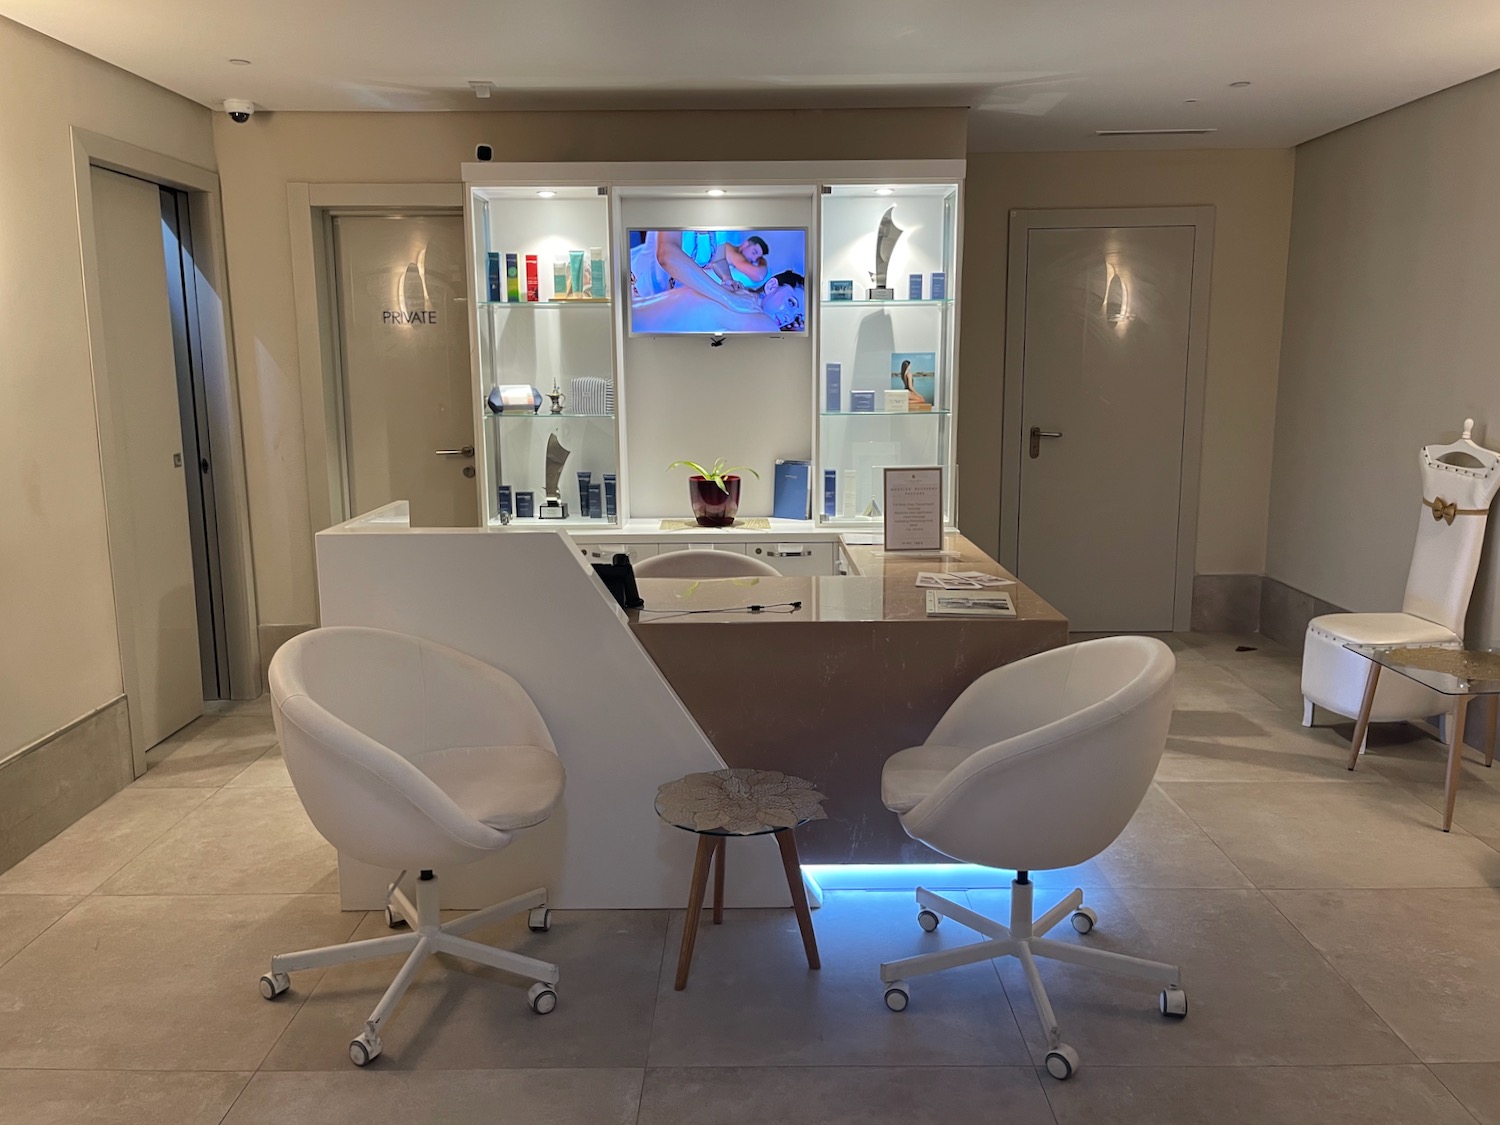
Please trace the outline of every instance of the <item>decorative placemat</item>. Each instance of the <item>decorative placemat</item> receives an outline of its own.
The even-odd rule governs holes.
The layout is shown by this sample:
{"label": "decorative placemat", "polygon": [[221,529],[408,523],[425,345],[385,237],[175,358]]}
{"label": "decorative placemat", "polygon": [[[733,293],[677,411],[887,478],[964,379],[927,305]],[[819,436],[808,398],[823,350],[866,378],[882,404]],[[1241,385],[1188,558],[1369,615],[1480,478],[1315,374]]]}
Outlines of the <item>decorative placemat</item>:
{"label": "decorative placemat", "polygon": [[795,827],[808,821],[827,817],[820,804],[825,797],[809,781],[774,771],[737,768],[692,774],[660,786],[655,805],[659,816],[670,823],[692,831],[733,835],[751,835]]}
{"label": "decorative placemat", "polygon": [[[696,519],[668,518],[661,520],[660,530],[665,531],[696,530],[705,530],[702,526],[697,523]],[[771,525],[769,517],[749,517],[742,519],[736,519],[731,527],[738,529],[761,530],[770,530]]]}
{"label": "decorative placemat", "polygon": [[1467,680],[1500,680],[1500,653],[1464,651],[1460,649],[1420,646],[1390,649],[1386,654],[1391,661],[1410,667],[1452,675]]}

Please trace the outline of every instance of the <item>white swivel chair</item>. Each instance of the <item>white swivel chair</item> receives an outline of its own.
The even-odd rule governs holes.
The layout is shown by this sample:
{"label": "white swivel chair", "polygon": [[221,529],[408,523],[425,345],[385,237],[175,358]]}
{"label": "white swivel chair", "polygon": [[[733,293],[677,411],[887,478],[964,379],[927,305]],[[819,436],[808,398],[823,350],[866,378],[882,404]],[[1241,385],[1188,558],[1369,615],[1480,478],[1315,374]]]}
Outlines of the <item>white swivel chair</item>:
{"label": "white swivel chair", "polygon": [[772,577],[780,577],[780,571],[761,560],[734,552],[698,549],[668,552],[644,559],[633,567],[636,577],[669,578]]}
{"label": "white swivel chair", "polygon": [[920,887],[916,892],[919,925],[931,933],[945,916],[985,936],[985,941],[882,964],[886,1003],[893,1011],[905,1010],[911,997],[906,978],[1003,956],[1019,959],[1047,1037],[1046,1069],[1057,1079],[1069,1078],[1081,1063],[1075,1050],[1063,1042],[1034,958],[1041,957],[1151,979],[1165,985],[1158,1003],[1163,1016],[1185,1017],[1187,1007],[1178,967],[1049,939],[1044,936],[1069,916],[1076,931],[1086,935],[1099,920],[1077,888],[1039,917],[1034,917],[1031,871],[1072,867],[1100,853],[1118,837],[1145,797],[1163,751],[1172,712],[1175,659],[1167,645],[1153,638],[1120,636],[1079,643],[1039,654],[985,673],[960,695],[923,744],[894,754],[883,768],[882,797],[911,837],[958,861],[1016,871],[1007,926]]}
{"label": "white swivel chair", "polygon": [[404,919],[413,932],[276,956],[260,985],[269,1000],[288,990],[290,972],[409,952],[409,956],[350,1048],[351,1061],[363,1066],[380,1054],[382,1026],[428,956],[449,953],[534,980],[527,1000],[540,1015],[556,1006],[557,966],[466,939],[462,935],[525,910],[532,930],[547,930],[546,890],[539,889],[447,923],[440,922],[438,870],[482,860],[507,846],[517,832],[540,823],[556,808],[564,789],[564,772],[544,723],[526,692],[506,673],[445,646],[397,633],[367,628],[319,628],[296,637],[279,648],[268,670],[276,730],[292,782],[315,828],[342,854],[381,868],[419,871],[415,906],[394,882],[385,915],[393,928]]}
{"label": "white swivel chair", "polygon": [[[1307,627],[1302,666],[1303,726],[1313,726],[1316,706],[1349,718],[1360,715],[1372,662],[1345,648],[1346,643],[1456,646],[1462,643],[1465,618],[1481,554],[1489,508],[1500,485],[1500,455],[1471,441],[1472,419],[1466,419],[1462,439],[1450,445],[1428,445],[1421,450],[1422,509],[1401,612],[1331,614],[1313,618]],[[1419,719],[1451,711],[1453,701],[1401,675],[1380,677],[1369,714],[1372,722]]]}

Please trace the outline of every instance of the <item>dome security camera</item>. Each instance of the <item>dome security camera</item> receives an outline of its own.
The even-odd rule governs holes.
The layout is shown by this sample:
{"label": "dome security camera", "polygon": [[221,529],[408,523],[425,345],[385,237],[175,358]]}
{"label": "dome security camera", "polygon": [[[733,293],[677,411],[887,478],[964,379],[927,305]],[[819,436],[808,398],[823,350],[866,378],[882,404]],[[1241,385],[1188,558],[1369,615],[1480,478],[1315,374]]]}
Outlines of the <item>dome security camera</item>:
{"label": "dome security camera", "polygon": [[246,123],[255,112],[256,107],[253,101],[242,99],[224,99],[223,108],[233,122],[240,124]]}

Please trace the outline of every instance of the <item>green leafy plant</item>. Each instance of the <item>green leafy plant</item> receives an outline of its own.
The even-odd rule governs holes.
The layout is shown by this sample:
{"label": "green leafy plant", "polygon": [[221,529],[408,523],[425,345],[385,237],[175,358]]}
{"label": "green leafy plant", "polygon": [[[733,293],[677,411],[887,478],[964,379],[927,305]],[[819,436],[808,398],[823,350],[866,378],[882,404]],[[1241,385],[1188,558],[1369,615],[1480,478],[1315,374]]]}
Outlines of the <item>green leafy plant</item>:
{"label": "green leafy plant", "polygon": [[714,484],[727,495],[729,491],[725,483],[728,478],[737,472],[746,471],[760,479],[757,471],[747,466],[727,466],[724,458],[718,458],[710,469],[690,460],[678,460],[668,466],[668,472],[678,467],[685,467],[691,470],[697,475]]}

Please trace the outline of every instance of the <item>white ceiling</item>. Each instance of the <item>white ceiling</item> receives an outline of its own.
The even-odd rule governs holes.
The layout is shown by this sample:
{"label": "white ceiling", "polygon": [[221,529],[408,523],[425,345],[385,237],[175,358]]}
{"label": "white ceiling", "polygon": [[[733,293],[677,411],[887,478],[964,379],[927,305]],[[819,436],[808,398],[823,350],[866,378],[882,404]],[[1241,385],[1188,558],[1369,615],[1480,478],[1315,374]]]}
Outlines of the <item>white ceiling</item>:
{"label": "white ceiling", "polygon": [[[250,99],[268,110],[374,110],[971,105],[970,148],[977,151],[1204,145],[1243,147],[1291,145],[1500,67],[1500,0],[735,0],[239,0],[0,0],[0,13],[212,107],[227,97]],[[1099,140],[1094,129],[1216,126],[1209,138]],[[494,97],[480,103],[467,88],[472,79],[495,83]]]}

